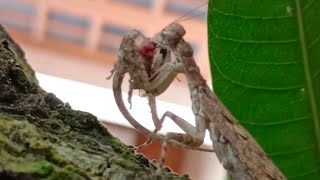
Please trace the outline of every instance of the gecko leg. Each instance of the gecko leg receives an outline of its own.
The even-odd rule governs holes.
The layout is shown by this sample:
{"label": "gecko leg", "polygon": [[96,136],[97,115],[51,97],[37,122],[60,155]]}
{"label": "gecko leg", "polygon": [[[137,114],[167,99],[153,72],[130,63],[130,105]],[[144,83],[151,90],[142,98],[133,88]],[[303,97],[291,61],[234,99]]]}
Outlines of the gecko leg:
{"label": "gecko leg", "polygon": [[115,72],[117,70],[115,68],[110,71],[110,75],[106,77],[107,80],[111,79],[111,78]]}
{"label": "gecko leg", "polygon": [[[157,113],[156,105],[156,101],[155,96],[151,95],[148,95],[149,105],[151,111],[152,117],[153,122],[156,128],[155,129],[153,132],[155,135],[162,127],[162,121],[160,121],[160,120]],[[146,142],[134,148],[134,150],[140,150],[147,146],[151,144],[153,139],[150,137],[149,137]]]}
{"label": "gecko leg", "polygon": [[129,109],[132,109],[132,98],[133,92],[134,86],[133,88],[132,81],[134,81],[130,79],[129,81],[129,85],[128,98],[127,99],[130,106],[129,105]]}

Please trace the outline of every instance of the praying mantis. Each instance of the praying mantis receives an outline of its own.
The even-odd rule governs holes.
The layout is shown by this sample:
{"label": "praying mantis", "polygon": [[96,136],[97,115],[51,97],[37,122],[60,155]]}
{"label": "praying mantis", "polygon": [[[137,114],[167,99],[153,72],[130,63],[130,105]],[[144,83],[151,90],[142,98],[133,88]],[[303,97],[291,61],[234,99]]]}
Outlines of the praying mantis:
{"label": "praying mantis", "polygon": [[[184,73],[187,79],[192,102],[192,110],[195,116],[196,127],[194,127],[186,121],[180,118],[171,112],[167,112],[161,117],[160,121],[162,121],[167,117],[171,118],[187,134],[175,133],[167,133],[167,139],[175,139],[186,144],[192,142],[191,146],[196,147],[202,144],[205,135],[205,131],[209,130],[212,146],[220,162],[233,179],[286,179],[279,169],[275,166],[255,140],[236,120],[206,83],[193,57],[193,50],[190,44],[183,39],[186,32],[182,25],[176,23],[172,23],[163,29],[161,33],[157,34],[154,39],[156,43],[171,50],[175,54],[176,60],[176,65],[184,68]],[[164,153],[160,162],[160,168],[165,158],[165,153]],[[162,150],[164,152],[166,144],[164,143]],[[160,76],[161,72],[156,73]]]}
{"label": "praying mantis", "polygon": [[[244,180],[266,179],[281,180],[286,178],[267,156],[263,150],[254,139],[237,121],[208,86],[199,69],[193,57],[193,50],[190,44],[183,39],[186,32],[182,25],[178,23],[172,23],[166,27],[151,40],[154,46],[164,50],[169,53],[173,52],[176,60],[172,62],[163,60],[158,67],[154,69],[152,75],[148,77],[148,72],[144,63],[148,59],[143,55],[138,55],[139,50],[133,41],[142,34],[136,30],[125,36],[121,44],[119,54],[119,59],[113,72],[113,89],[115,98],[119,109],[128,121],[139,131],[153,139],[163,142],[161,156],[157,173],[160,172],[166,157],[166,150],[167,144],[171,144],[183,148],[207,151],[213,151],[208,149],[198,148],[202,144],[205,136],[205,130],[209,131],[213,149],[222,165],[233,179],[246,179]],[[192,110],[195,116],[195,127],[173,113],[168,111],[159,119],[156,114],[155,105],[155,96],[161,94],[170,84],[178,72],[184,73],[187,79],[192,103]],[[149,97],[149,103],[156,130],[152,133],[141,125],[130,115],[123,102],[121,91],[121,84],[126,71],[131,75],[130,89],[143,89]],[[167,133],[166,137],[155,134],[166,117],[170,118],[186,133]]]}

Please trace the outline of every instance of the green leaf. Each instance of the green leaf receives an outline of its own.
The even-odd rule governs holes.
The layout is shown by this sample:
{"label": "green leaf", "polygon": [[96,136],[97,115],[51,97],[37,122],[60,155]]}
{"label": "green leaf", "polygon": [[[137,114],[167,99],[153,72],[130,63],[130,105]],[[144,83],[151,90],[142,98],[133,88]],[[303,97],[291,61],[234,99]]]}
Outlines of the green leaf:
{"label": "green leaf", "polygon": [[320,0],[279,0],[275,1],[267,0],[213,0],[209,2],[208,17],[209,53],[215,91],[223,102],[241,123],[255,138],[286,176],[290,179],[320,179],[320,75]]}

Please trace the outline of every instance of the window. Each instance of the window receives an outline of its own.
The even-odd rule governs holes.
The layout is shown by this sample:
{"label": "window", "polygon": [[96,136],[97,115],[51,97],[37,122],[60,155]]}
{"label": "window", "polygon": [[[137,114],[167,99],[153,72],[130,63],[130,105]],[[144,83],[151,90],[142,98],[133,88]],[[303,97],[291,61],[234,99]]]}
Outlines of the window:
{"label": "window", "polygon": [[156,0],[118,0],[118,1],[127,3],[143,7],[148,8],[152,8],[154,5],[154,1]]}
{"label": "window", "polygon": [[129,32],[131,29],[132,28],[128,28],[114,25],[108,24],[106,25],[104,25],[103,28],[102,36],[100,39],[99,49],[105,51],[110,51],[114,52],[118,51],[121,41],[125,34]]}
{"label": "window", "polygon": [[37,13],[37,9],[34,5],[23,2],[12,1],[8,0],[0,0],[0,23],[8,27],[19,31],[30,32],[33,30],[34,19]]}
{"label": "window", "polygon": [[63,12],[54,11],[49,13],[48,24],[47,34],[49,38],[57,39],[57,40],[79,45],[84,45],[86,42],[87,35],[90,29],[91,25],[90,21],[88,19],[78,16],[70,14]]}
{"label": "window", "polygon": [[185,1],[168,1],[168,2],[165,9],[169,12],[184,15],[191,12],[192,10],[192,13],[185,18],[191,17],[201,20],[206,20],[207,16],[207,10],[206,6],[196,9],[199,5],[199,1],[196,3],[190,3],[189,0],[187,4]]}

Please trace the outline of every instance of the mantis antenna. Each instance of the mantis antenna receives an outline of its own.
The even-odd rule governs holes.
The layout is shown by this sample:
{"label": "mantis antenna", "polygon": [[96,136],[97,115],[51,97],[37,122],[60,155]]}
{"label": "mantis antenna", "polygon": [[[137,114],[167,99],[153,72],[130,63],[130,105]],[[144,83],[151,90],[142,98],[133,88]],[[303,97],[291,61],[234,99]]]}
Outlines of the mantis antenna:
{"label": "mantis antenna", "polygon": [[198,16],[202,14],[202,13],[197,14],[190,17],[185,18],[187,19],[182,19],[185,17],[191,14],[200,8],[208,4],[208,1],[206,1],[202,3],[197,7],[191,10],[179,18],[172,22],[173,23],[175,23],[191,19]]}

